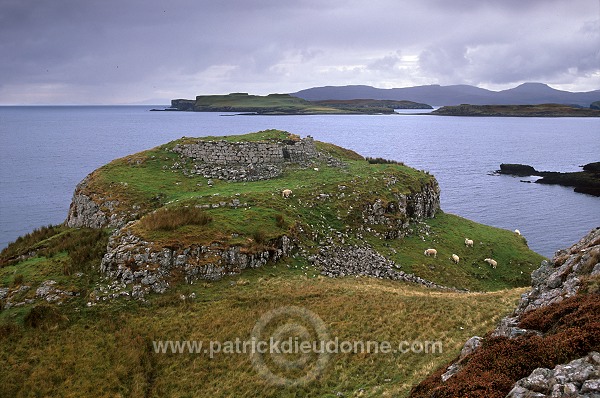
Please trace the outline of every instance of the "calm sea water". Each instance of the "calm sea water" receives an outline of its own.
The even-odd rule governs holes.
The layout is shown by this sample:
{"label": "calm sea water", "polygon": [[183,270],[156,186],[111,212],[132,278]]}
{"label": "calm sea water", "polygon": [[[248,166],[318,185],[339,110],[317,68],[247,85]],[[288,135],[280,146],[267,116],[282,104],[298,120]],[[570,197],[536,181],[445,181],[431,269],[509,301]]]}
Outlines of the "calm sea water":
{"label": "calm sea water", "polygon": [[415,168],[429,171],[435,175],[442,189],[442,210],[483,223],[512,230],[518,228],[528,240],[530,248],[548,257],[558,249],[569,246],[593,228],[600,226],[600,198],[575,193],[569,188],[522,183],[519,178],[489,175],[503,163],[526,163],[540,170],[577,171],[579,165],[600,160],[600,119],[586,118],[488,118],[446,117],[425,115],[305,116],[224,116],[214,113],[149,112],[150,106],[45,107],[0,107],[0,249],[21,235],[40,226],[64,222],[75,185],[90,172],[113,159],[156,146],[184,136],[241,134],[271,128],[283,129],[302,136],[311,135],[316,139],[334,143],[354,150],[365,156],[382,157],[402,161]]}

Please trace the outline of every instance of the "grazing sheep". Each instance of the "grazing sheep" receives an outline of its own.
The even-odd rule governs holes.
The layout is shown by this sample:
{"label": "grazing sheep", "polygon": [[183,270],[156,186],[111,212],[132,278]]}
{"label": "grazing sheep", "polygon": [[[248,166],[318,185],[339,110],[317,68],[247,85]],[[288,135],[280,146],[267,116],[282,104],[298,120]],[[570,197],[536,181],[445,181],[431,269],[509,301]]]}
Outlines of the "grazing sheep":
{"label": "grazing sheep", "polygon": [[282,192],[282,197],[285,198],[290,198],[288,197],[292,194],[292,190],[288,189],[284,189]]}
{"label": "grazing sheep", "polygon": [[454,254],[452,254],[452,261],[456,264],[458,264],[460,259],[458,255]]}
{"label": "grazing sheep", "polygon": [[426,249],[424,253],[425,256],[429,256],[433,255],[434,258],[438,257],[437,256],[437,251],[436,249],[428,248],[430,249]]}
{"label": "grazing sheep", "polygon": [[473,240],[466,238],[465,239],[465,243],[466,247],[473,247],[474,242],[473,241]]}
{"label": "grazing sheep", "polygon": [[319,170],[319,168],[315,167],[313,170],[318,172]]}
{"label": "grazing sheep", "polygon": [[515,234],[520,236],[521,234],[519,230],[517,229],[514,230]]}
{"label": "grazing sheep", "polygon": [[497,266],[497,262],[494,260],[490,258],[485,258],[484,261],[488,263],[490,265],[495,269]]}

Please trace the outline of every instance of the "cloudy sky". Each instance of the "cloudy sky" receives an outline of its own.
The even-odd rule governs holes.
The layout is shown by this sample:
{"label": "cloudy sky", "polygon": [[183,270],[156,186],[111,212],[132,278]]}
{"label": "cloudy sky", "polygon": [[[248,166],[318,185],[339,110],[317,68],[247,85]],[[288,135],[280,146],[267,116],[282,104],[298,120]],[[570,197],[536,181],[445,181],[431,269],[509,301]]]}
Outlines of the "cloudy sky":
{"label": "cloudy sky", "polygon": [[526,81],[544,82],[555,88],[573,91],[600,90],[600,0],[371,0],[365,1],[343,0],[100,0],[0,0],[0,104],[82,104],[167,103],[170,98],[191,98],[201,94],[222,94],[237,91],[259,94],[290,92],[321,85],[363,84],[386,88],[433,84],[470,84],[494,90],[509,88]]}

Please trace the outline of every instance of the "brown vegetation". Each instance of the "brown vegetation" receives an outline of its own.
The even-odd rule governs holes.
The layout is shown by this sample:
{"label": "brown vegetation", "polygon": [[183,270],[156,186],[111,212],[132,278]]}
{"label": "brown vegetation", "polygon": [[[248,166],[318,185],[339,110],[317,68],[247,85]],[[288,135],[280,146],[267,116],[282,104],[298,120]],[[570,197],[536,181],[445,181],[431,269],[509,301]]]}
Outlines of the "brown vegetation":
{"label": "brown vegetation", "polygon": [[553,368],[557,365],[582,357],[591,351],[600,350],[600,294],[582,294],[566,299],[559,303],[535,310],[524,316],[519,326],[525,328],[541,331],[544,335],[529,334],[512,339],[487,336],[482,347],[469,357],[463,360],[464,368],[444,383],[441,382],[441,376],[446,370],[447,365],[439,369],[411,391],[411,397],[483,397],[488,398],[505,397],[517,380],[527,376],[538,367]]}
{"label": "brown vegetation", "polygon": [[140,220],[140,226],[147,230],[160,230],[169,231],[174,230],[181,226],[188,225],[205,225],[212,221],[211,217],[198,208],[192,207],[177,207],[175,208],[162,208],[154,212],[147,215]]}

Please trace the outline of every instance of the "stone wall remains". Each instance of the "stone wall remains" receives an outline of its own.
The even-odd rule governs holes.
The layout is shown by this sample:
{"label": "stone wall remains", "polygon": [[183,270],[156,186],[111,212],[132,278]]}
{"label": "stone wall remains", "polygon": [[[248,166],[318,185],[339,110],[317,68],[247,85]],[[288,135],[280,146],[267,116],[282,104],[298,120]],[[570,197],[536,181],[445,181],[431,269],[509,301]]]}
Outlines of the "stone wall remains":
{"label": "stone wall remains", "polygon": [[314,144],[314,140],[310,136],[300,140],[288,140],[280,142],[228,142],[223,140],[215,141],[198,140],[197,142],[189,144],[179,144],[174,147],[173,151],[182,155],[193,159],[197,161],[218,165],[279,164],[287,162],[294,163],[301,163],[318,157],[318,153]]}

